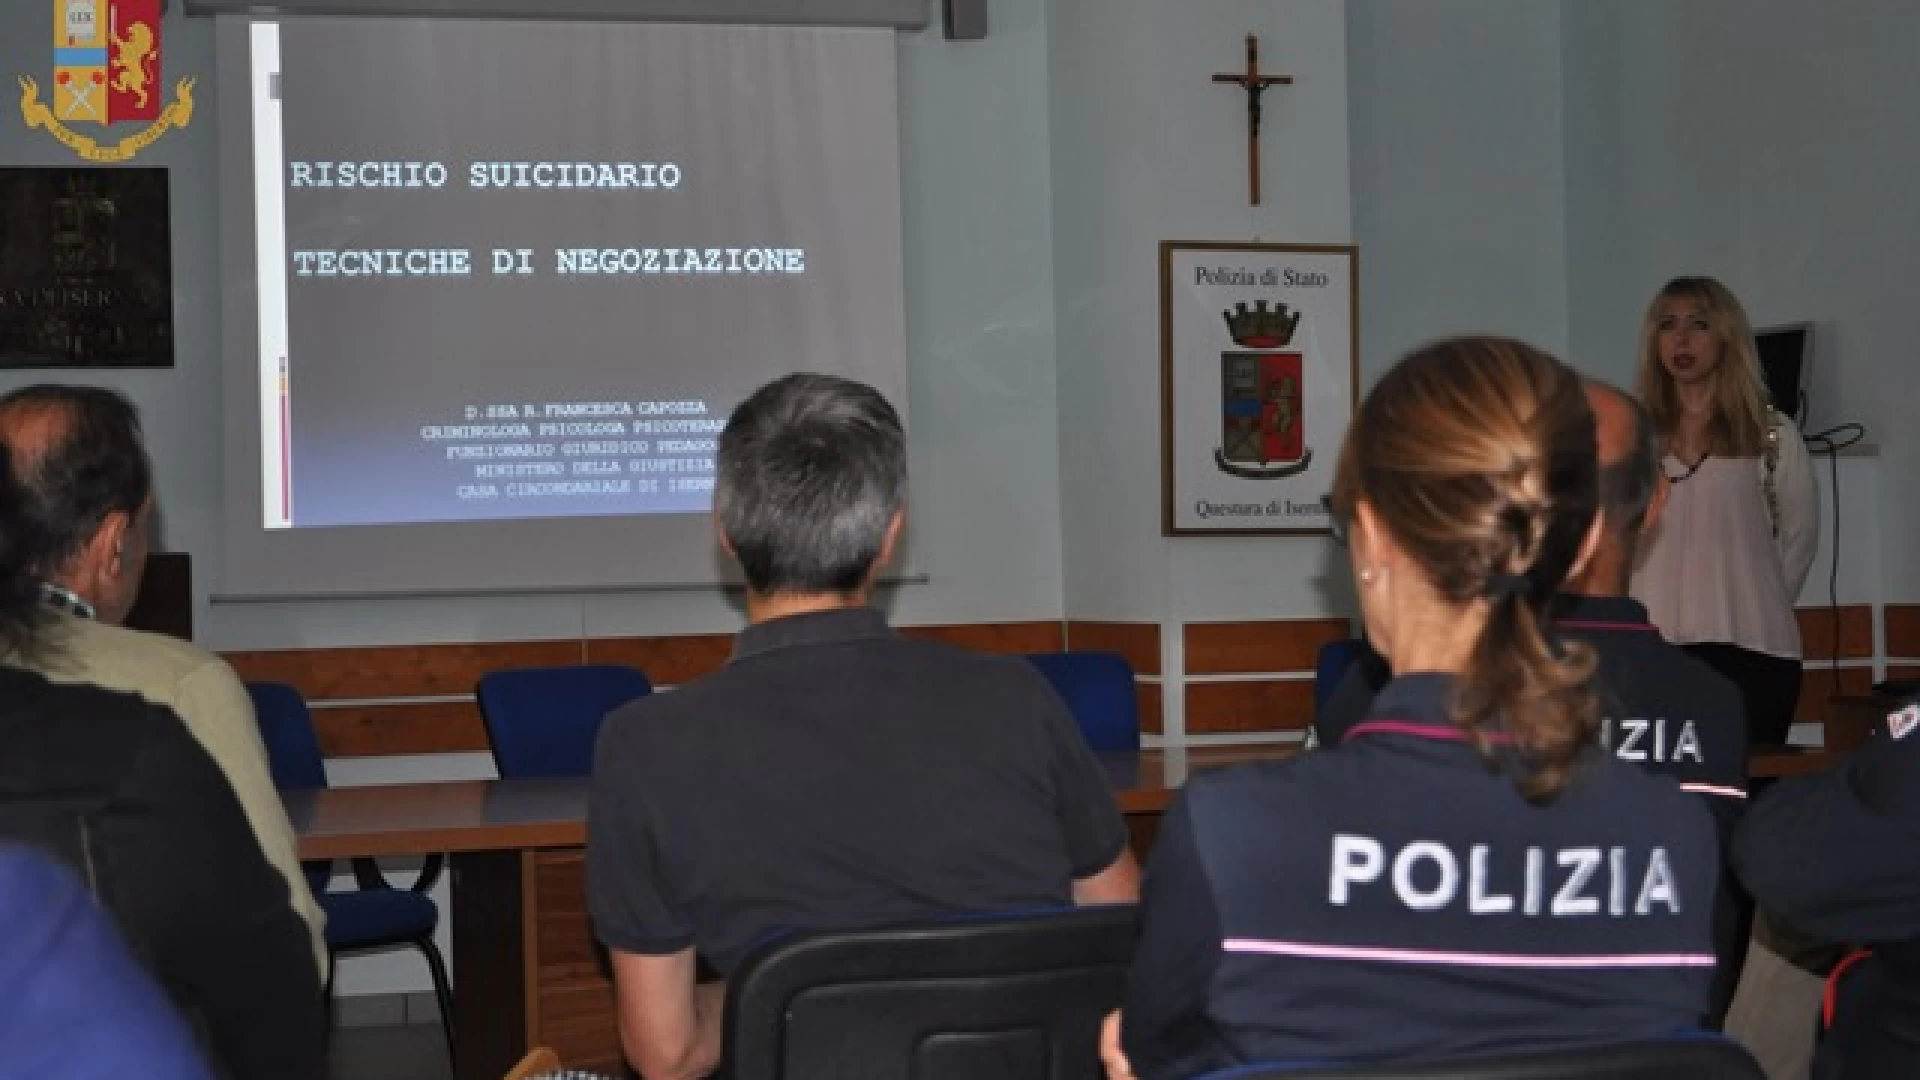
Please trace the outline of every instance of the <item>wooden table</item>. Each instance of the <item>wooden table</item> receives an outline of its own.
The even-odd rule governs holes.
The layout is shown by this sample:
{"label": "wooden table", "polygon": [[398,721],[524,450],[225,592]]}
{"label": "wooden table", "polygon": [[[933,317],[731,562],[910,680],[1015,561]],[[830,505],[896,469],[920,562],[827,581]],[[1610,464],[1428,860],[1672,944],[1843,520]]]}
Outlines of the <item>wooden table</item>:
{"label": "wooden table", "polygon": [[[552,1045],[570,1066],[619,1074],[623,1065],[614,1024],[611,986],[587,921],[584,855],[587,781],[572,778],[543,780],[486,780],[356,787],[283,793],[303,860],[441,853],[449,855],[456,1073],[461,1080],[498,1080],[530,1045]],[[1285,759],[1298,752],[1292,745],[1158,749],[1108,758],[1104,762],[1137,846],[1149,843],[1159,817],[1188,775],[1196,769],[1248,761]]]}
{"label": "wooden table", "polygon": [[[569,1066],[618,1074],[623,1066],[613,1016],[612,989],[587,921],[584,855],[587,781],[572,778],[545,780],[489,780],[374,786],[283,793],[303,860],[445,852],[449,855],[457,1076],[462,1080],[496,1080],[532,1045],[552,1045]],[[1144,850],[1175,792],[1193,772],[1222,765],[1289,758],[1299,751],[1292,745],[1152,749],[1103,759],[1137,847]],[[1779,777],[1826,767],[1836,756],[1820,752],[1777,751],[1755,755],[1749,764],[1755,777]]]}
{"label": "wooden table", "polygon": [[1845,758],[1845,752],[1811,748],[1783,747],[1770,747],[1755,751],[1748,759],[1750,779],[1775,779],[1823,770]]}
{"label": "wooden table", "polygon": [[1871,693],[1855,695],[1833,695],[1828,698],[1828,714],[1824,726],[1824,741],[1827,746],[1842,751],[1856,750],[1867,741],[1873,730],[1884,725],[1890,715],[1908,704],[1908,698],[1897,695]]}
{"label": "wooden table", "polygon": [[[439,852],[456,853],[582,846],[585,842],[587,782],[580,778],[531,780],[480,780],[350,787],[283,793],[303,859],[332,859]],[[1212,766],[1289,758],[1298,752],[1296,745],[1282,745],[1154,749],[1103,758],[1123,813],[1132,815],[1161,813],[1191,771]]]}

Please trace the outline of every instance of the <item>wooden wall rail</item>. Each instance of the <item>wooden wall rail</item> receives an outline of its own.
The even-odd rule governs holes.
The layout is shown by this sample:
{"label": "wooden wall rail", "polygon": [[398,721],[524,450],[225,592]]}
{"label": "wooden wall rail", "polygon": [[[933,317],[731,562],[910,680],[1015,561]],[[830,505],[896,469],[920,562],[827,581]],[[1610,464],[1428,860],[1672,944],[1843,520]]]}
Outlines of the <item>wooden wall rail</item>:
{"label": "wooden wall rail", "polygon": [[1920,660],[1920,604],[1897,604],[1885,606],[1883,611],[1887,656]]}
{"label": "wooden wall rail", "polygon": [[1159,678],[1162,671],[1160,629],[1158,623],[1136,623],[1069,620],[1065,627],[1066,647],[1073,650],[1114,652],[1124,657],[1137,675]]}
{"label": "wooden wall rail", "polygon": [[1351,627],[1346,619],[1295,619],[1277,620],[1190,623],[1183,626],[1185,670],[1188,675],[1312,673],[1320,648],[1328,642],[1351,637]]}
{"label": "wooden wall rail", "polygon": [[[661,687],[681,684],[724,665],[733,644],[730,634],[693,635],[232,652],[227,657],[244,679],[287,682],[300,689],[313,705],[324,751],[334,757],[486,751],[488,743],[471,692],[483,673],[500,668],[595,662],[627,663],[641,668]],[[1182,696],[1188,734],[1230,736],[1296,731],[1313,718],[1313,667],[1320,647],[1352,633],[1346,619],[1310,618],[1187,623],[1179,628],[1185,672],[1171,680],[1163,671],[1159,623],[1069,620],[902,627],[903,633],[996,653],[1050,652],[1066,648],[1117,652],[1135,669],[1143,731],[1162,734],[1167,682]],[[1801,720],[1824,721],[1832,695],[1865,693],[1875,679],[1874,607],[1845,604],[1837,610],[1808,607],[1797,612],[1808,666],[1798,709]],[[1890,605],[1883,612],[1888,677],[1920,678],[1920,605]]]}
{"label": "wooden wall rail", "polygon": [[[723,634],[230,652],[224,656],[244,680],[285,682],[299,689],[312,706],[324,753],[331,758],[487,751],[488,742],[472,691],[485,672],[506,668],[606,662],[636,665],[661,687],[681,684],[720,667],[731,653],[732,636]],[[1060,651],[1066,643],[1063,623],[1042,621],[902,627],[902,633],[983,651],[1009,653]]]}
{"label": "wooden wall rail", "polygon": [[1866,694],[1875,680],[1872,665],[1874,654],[1873,608],[1865,603],[1835,607],[1798,608],[1796,614],[1802,641],[1802,654],[1805,667],[1795,714],[1800,721],[1825,723],[1829,718],[1829,701],[1832,696]]}
{"label": "wooden wall rail", "polygon": [[1920,604],[1887,605],[1883,610],[1885,651],[1888,663],[1886,677],[1890,679],[1920,680]]}
{"label": "wooden wall rail", "polygon": [[1329,642],[1350,637],[1353,629],[1345,618],[1298,619],[1187,623],[1183,628],[1183,651],[1188,679],[1183,687],[1186,732],[1197,735],[1253,734],[1303,730],[1313,721],[1313,673],[1320,648]]}
{"label": "wooden wall rail", "polygon": [[1870,659],[1874,656],[1873,623],[1873,608],[1865,604],[1850,604],[1835,608],[1811,607],[1796,609],[1796,616],[1802,640],[1802,655],[1808,663],[1830,662],[1836,655],[1841,661]]}

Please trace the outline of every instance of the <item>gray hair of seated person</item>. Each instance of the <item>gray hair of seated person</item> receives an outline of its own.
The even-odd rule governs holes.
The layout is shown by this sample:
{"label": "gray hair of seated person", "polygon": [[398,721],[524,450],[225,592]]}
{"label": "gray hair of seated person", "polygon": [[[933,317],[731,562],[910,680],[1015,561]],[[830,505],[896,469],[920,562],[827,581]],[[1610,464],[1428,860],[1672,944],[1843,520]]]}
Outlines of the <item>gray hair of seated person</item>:
{"label": "gray hair of seated person", "polygon": [[874,388],[852,380],[814,373],[794,373],[761,387],[736,408],[719,439],[715,506],[718,522],[753,591],[762,595],[849,594],[865,586],[882,550],[890,522],[903,506],[907,489],[907,454],[903,427],[895,408]]}

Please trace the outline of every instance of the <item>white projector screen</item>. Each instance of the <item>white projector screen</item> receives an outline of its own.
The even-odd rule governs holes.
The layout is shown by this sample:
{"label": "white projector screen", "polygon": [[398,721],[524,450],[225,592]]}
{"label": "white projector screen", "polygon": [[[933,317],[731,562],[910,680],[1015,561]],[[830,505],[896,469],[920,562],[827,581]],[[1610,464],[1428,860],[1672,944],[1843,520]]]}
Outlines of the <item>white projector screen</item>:
{"label": "white projector screen", "polygon": [[715,437],[732,407],[756,386],[789,370],[829,371],[873,383],[905,413],[897,90],[892,32],[870,29],[360,19],[263,21],[223,16],[219,30],[226,384],[226,543],[221,592],[234,597],[558,589],[712,583],[722,579],[709,521]]}

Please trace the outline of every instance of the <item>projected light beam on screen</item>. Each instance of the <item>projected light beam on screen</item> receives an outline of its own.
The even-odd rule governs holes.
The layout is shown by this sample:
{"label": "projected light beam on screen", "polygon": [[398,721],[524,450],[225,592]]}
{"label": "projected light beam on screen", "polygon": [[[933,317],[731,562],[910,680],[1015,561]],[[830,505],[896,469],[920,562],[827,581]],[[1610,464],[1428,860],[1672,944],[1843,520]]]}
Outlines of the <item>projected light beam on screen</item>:
{"label": "projected light beam on screen", "polygon": [[896,123],[841,54],[852,38],[803,28],[550,25],[314,18],[249,27],[261,522],[269,532],[340,526],[698,514],[710,509],[716,437],[733,405],[762,382],[790,370],[830,370],[873,382],[904,405]]}

